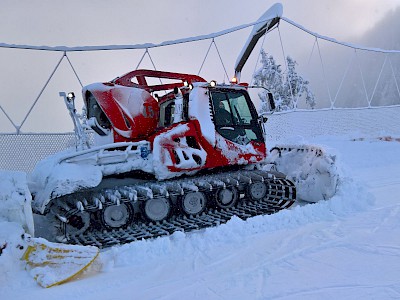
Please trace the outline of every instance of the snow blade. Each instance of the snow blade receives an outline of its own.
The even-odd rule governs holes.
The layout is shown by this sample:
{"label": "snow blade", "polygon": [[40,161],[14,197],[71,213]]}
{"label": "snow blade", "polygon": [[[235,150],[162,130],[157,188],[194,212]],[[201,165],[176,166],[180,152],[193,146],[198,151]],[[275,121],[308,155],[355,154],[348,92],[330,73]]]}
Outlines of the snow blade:
{"label": "snow blade", "polygon": [[273,147],[270,151],[269,162],[275,170],[284,174],[295,183],[298,199],[309,202],[317,202],[321,200],[332,198],[335,194],[339,178],[339,174],[335,163],[336,159],[335,155],[327,154],[321,147],[308,145],[281,145]]}
{"label": "snow blade", "polygon": [[37,281],[39,285],[46,288],[61,284],[71,279],[82,272],[95,260],[99,253],[99,248],[92,246],[88,246],[66,245],[57,243],[53,243],[41,238],[31,238],[28,247],[22,258],[27,262],[28,269],[33,278]]}

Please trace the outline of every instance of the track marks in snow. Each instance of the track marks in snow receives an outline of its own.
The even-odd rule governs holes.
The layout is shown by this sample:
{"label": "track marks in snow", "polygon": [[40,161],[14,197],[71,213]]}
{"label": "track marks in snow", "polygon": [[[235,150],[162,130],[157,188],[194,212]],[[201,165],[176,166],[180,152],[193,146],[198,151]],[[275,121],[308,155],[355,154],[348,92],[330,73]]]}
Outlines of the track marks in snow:
{"label": "track marks in snow", "polygon": [[[261,298],[272,295],[277,285],[276,278],[284,274],[290,278],[302,273],[302,269],[307,261],[321,269],[336,269],[335,262],[323,260],[320,255],[332,249],[346,248],[346,229],[342,227],[342,219],[360,212],[360,208],[365,209],[370,206],[362,201],[367,195],[350,183],[342,185],[338,196],[334,199],[281,212],[274,215],[253,218],[246,221],[235,218],[222,226],[188,234],[179,233],[151,241],[138,242],[109,250],[114,252],[116,269],[111,269],[108,277],[121,266],[131,266],[137,275],[130,274],[130,278],[119,282],[122,289],[136,289],[135,296],[144,299],[146,294],[157,295],[162,299],[186,298],[207,299],[243,299],[248,295],[257,295]],[[140,270],[150,270],[149,274],[139,275]],[[163,273],[169,269],[168,275]],[[111,254],[107,251],[105,257]],[[153,280],[157,284],[150,284]]]}
{"label": "track marks in snow", "polygon": [[270,300],[277,300],[281,299],[290,300],[306,299],[309,300],[332,299],[350,300],[359,299],[381,299],[382,295],[386,295],[385,299],[399,299],[400,295],[399,287],[395,285],[381,285],[377,286],[373,285],[347,284],[342,285],[328,285],[323,287],[304,289],[293,292],[286,292],[281,295],[271,296],[267,298]]}
{"label": "track marks in snow", "polygon": [[392,227],[398,227],[394,225],[399,225],[400,221],[396,221],[400,219],[400,205],[399,204],[382,208],[381,208],[375,212],[383,213],[382,221],[371,231],[375,233],[382,230],[390,230],[394,228]]}

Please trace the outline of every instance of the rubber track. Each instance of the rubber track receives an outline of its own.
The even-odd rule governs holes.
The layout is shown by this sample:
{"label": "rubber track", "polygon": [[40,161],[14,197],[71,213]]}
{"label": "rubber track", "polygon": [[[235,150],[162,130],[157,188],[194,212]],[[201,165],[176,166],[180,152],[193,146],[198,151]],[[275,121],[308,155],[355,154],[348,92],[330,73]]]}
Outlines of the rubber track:
{"label": "rubber track", "polygon": [[145,239],[150,239],[170,235],[177,231],[188,232],[210,227],[214,227],[227,222],[234,216],[241,218],[243,220],[260,215],[269,215],[290,207],[295,201],[296,193],[295,188],[292,182],[288,180],[274,177],[264,182],[269,186],[269,193],[261,200],[257,201],[246,199],[240,199],[236,207],[225,209],[212,209],[210,208],[200,215],[192,216],[177,215],[161,222],[153,223],[148,223],[137,221],[124,229],[108,231],[91,231],[81,234],[68,237],[67,243],[71,244],[86,245],[92,245],[101,248],[106,248],[115,245],[119,245]]}

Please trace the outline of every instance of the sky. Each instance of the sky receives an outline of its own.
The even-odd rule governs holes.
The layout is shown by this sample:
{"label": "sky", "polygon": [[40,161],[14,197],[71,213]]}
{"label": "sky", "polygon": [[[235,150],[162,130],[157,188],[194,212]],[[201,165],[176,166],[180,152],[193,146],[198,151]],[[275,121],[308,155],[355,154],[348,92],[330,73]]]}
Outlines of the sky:
{"label": "sky", "polygon": [[[74,0],[66,1],[54,0],[20,1],[0,0],[0,43],[59,46],[107,45],[153,43],[158,43],[168,40],[211,33],[257,20],[276,1],[261,1],[257,0],[241,1],[197,1],[191,0],[137,1],[119,0],[115,1],[93,0],[84,1]],[[322,0],[281,1],[284,11],[283,15],[311,30],[344,41],[354,41],[370,30],[389,12],[400,6],[399,0],[338,0],[334,1]],[[20,50],[0,49],[0,87],[3,92],[0,103],[17,125],[21,123],[59,60],[61,53],[55,53]],[[73,90],[78,94],[81,88],[66,61],[64,60],[48,87],[44,91],[22,129],[26,131],[46,131],[50,123],[52,128],[69,131],[72,126],[68,119],[61,121],[58,114],[67,115],[62,102],[58,96],[58,91]],[[136,68],[144,51],[112,51],[106,52],[70,54],[69,58],[76,69],[83,84],[109,80]],[[184,45],[177,47],[151,49],[150,54],[157,69],[197,74],[211,41],[206,41],[201,43]],[[233,75],[233,65],[251,29],[215,40],[223,58],[224,66],[229,76]],[[225,71],[218,58],[216,51],[213,47],[200,75],[208,79],[225,80]],[[302,54],[297,54],[303,41],[300,37],[294,37],[282,27],[283,40],[299,59]],[[256,65],[257,54],[253,58],[243,70],[242,77],[248,82]],[[1,131],[9,132],[15,130],[5,116],[0,112]],[[279,51],[280,47],[276,40],[271,42],[267,40],[264,48]],[[147,56],[140,67],[151,68],[152,64]],[[307,52],[313,44],[309,39]],[[66,76],[60,74],[67,71]],[[46,117],[44,123],[43,113]]]}
{"label": "sky", "polygon": [[[168,0],[160,1],[156,0],[140,1],[118,0],[114,1],[96,0],[81,1],[77,0],[62,1],[58,0],[40,0],[36,1],[22,0],[17,1],[9,0],[1,0],[0,25],[3,29],[0,34],[0,40],[5,43],[64,45],[85,45],[154,42],[207,33],[246,23],[252,22],[276,1],[253,0],[245,1],[223,1]],[[338,0],[334,1],[326,0],[288,0],[282,2],[285,16],[298,22],[323,34],[343,38],[355,36],[363,33],[369,29],[389,11],[400,5],[398,0]]]}

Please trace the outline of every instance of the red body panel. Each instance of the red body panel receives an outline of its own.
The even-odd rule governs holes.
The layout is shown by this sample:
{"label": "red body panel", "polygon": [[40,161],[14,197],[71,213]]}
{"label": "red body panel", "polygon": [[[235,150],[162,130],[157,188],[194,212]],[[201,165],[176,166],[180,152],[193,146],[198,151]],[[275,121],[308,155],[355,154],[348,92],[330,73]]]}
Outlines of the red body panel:
{"label": "red body panel", "polygon": [[[201,131],[199,121],[197,120],[190,120],[192,121],[178,123],[154,134],[150,139],[153,150],[160,149],[161,153],[154,153],[159,156],[162,164],[167,167],[170,172],[176,173],[206,169],[211,169],[219,167],[224,167],[238,165],[242,165],[259,162],[265,159],[266,155],[265,143],[250,142],[250,146],[243,147],[225,139],[221,136],[218,137],[223,140],[226,148],[213,147],[204,137]],[[204,150],[205,158],[203,162],[199,156],[196,163],[188,164],[182,166],[181,158],[175,153],[186,152],[182,155],[188,162],[193,158],[189,155],[201,156],[198,153]],[[187,126],[185,130],[179,130],[175,133],[177,127]],[[187,142],[187,137],[190,137],[190,143]],[[232,155],[233,152],[237,155]],[[228,158],[227,153],[230,154]]]}
{"label": "red body panel", "polygon": [[[152,97],[150,93],[140,89],[131,89],[116,85],[100,84],[96,84],[96,88],[89,90],[95,97],[98,103],[110,121],[113,129],[115,142],[132,141],[137,141],[145,139],[156,130],[158,122],[159,106],[157,100]],[[128,93],[130,89],[135,93]]]}
{"label": "red body panel", "polygon": [[[193,118],[164,127],[158,128],[159,122],[160,105],[174,98],[174,93],[171,92],[156,100],[149,92],[182,88],[182,94],[187,94],[191,92],[186,86],[195,82],[204,82],[205,80],[195,75],[143,70],[138,70],[128,73],[112,82],[93,84],[85,88],[84,95],[92,94],[111,124],[114,136],[114,142],[134,142],[142,140],[149,140],[153,156],[155,173],[164,171],[173,174],[185,173],[198,170],[256,163],[265,159],[266,155],[265,143],[252,141],[246,145],[237,144],[223,137],[216,131],[215,136],[215,141],[206,138],[199,120]],[[167,78],[181,81],[180,82],[149,86],[147,84],[146,77]],[[131,78],[135,78],[136,83],[132,82]]]}

